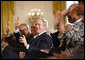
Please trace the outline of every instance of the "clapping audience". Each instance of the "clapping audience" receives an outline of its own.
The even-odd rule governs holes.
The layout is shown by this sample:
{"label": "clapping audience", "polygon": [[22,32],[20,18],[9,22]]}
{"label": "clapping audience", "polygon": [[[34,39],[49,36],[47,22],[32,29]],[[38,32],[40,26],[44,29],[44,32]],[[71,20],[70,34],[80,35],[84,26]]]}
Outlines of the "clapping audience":
{"label": "clapping audience", "polygon": [[[58,37],[62,43],[63,42],[66,40],[66,44],[65,47],[66,45],[65,52],[66,53],[71,53],[70,57],[69,58],[70,60],[73,56],[73,58],[78,59],[75,57],[80,57],[78,58],[83,59],[84,58],[83,54],[84,56],[84,17],[83,12],[84,14],[83,9],[84,7],[81,8],[83,13],[77,12],[78,10],[79,12],[79,6],[81,5],[77,4],[74,4],[70,6],[69,9],[65,10],[62,12],[58,12],[56,16],[56,20],[58,20],[57,23],[55,21],[55,25],[58,26],[59,26],[59,33]],[[70,26],[73,26],[69,29],[71,30],[66,30],[65,27],[65,20],[64,20],[66,15],[67,17],[68,15],[69,21],[70,22],[73,24]],[[78,53],[79,52],[80,52],[81,51],[80,55],[81,54],[80,56]],[[68,57],[67,55],[66,59]],[[57,57],[56,54],[55,56]],[[62,54],[61,57],[62,59]],[[61,17],[58,17],[59,16]]]}
{"label": "clapping audience", "polygon": [[[44,18],[39,18],[32,23],[31,26],[31,32],[30,34],[30,30],[27,25],[28,24],[22,23],[24,24],[19,25],[20,18],[18,17],[16,22],[15,25],[15,32],[11,34],[10,31],[10,22],[8,21],[6,25],[6,34],[8,35],[6,35],[4,40],[7,42],[8,42],[8,46],[5,47],[2,52],[1,57],[3,59],[84,59],[84,1],[79,1],[79,4],[73,4],[67,9],[61,12],[60,11],[56,13],[55,18],[55,22],[54,24],[57,29],[55,32],[47,31],[48,25],[48,23],[46,19]],[[69,21],[71,24],[71,25],[69,24],[65,25],[65,17],[67,16]],[[47,33],[48,32],[50,33]]]}

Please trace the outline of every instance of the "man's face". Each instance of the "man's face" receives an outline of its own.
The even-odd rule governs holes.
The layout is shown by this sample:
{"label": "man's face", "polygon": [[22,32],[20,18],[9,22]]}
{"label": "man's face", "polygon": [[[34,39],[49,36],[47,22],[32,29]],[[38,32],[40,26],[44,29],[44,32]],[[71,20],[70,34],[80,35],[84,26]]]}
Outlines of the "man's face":
{"label": "man's face", "polygon": [[38,34],[44,31],[46,27],[46,26],[43,25],[43,21],[42,20],[38,20],[35,22],[35,26],[36,34]]}
{"label": "man's face", "polygon": [[67,16],[70,23],[74,23],[76,21],[77,15],[77,10],[76,12],[78,5],[79,4],[75,4],[71,6],[70,6]]}
{"label": "man's face", "polygon": [[27,30],[26,26],[22,26],[24,25],[20,26],[19,28],[21,35],[26,35],[24,36],[28,35],[28,28]]}
{"label": "man's face", "polygon": [[70,23],[74,23],[76,21],[75,14],[71,12],[69,12],[67,16],[68,18],[68,20]]}
{"label": "man's face", "polygon": [[34,35],[35,35],[35,30],[36,32],[35,28],[35,24],[33,23],[32,23],[31,28],[31,34]]}
{"label": "man's face", "polygon": [[7,41],[5,40],[6,34],[3,34],[2,36],[2,40],[0,41]]}

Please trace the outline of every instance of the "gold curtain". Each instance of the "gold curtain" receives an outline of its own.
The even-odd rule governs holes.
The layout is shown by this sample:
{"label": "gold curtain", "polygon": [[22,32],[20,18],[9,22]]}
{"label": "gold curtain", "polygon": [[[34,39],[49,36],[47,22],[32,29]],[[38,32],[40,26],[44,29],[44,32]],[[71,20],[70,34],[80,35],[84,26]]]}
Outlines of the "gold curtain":
{"label": "gold curtain", "polygon": [[65,10],[66,8],[66,1],[53,1],[53,14],[55,15],[56,12]]}
{"label": "gold curtain", "polygon": [[[61,11],[61,12],[66,9],[66,1],[53,1],[53,13],[55,17],[55,13],[59,11]],[[55,27],[54,27],[55,29],[57,28]],[[66,20],[65,21],[66,23]]]}
{"label": "gold curtain", "polygon": [[13,18],[14,12],[14,2],[12,1],[1,1],[1,37],[2,35],[2,34],[6,34],[6,23],[8,19],[10,22],[10,31],[11,33],[14,32],[14,22]]}

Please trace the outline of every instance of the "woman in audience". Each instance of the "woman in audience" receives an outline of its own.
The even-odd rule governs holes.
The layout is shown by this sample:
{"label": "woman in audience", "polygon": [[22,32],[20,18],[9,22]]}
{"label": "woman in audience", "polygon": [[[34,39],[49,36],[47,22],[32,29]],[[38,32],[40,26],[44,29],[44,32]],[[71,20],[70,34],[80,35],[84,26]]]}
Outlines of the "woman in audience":
{"label": "woman in audience", "polygon": [[[75,52],[78,51],[80,49],[82,50],[83,53],[83,48],[84,48],[84,34],[83,33],[84,33],[84,19],[83,19],[84,18],[84,15],[79,13],[79,12],[77,12],[78,11],[79,5],[78,4],[74,4],[70,6],[70,7],[64,15],[63,12],[61,13],[59,12],[59,16],[60,16],[60,18],[58,17],[59,18],[58,21],[61,21],[56,23],[57,26],[59,24],[59,36],[58,37],[60,38],[61,42],[63,42],[64,40],[66,40],[66,49],[65,49],[65,53],[72,53],[73,55],[74,53],[71,52]],[[69,20],[71,23],[74,23],[74,24],[72,25],[72,28],[69,31],[65,31],[65,20],[64,20],[64,17],[67,15],[69,19]],[[83,34],[78,34],[79,32]],[[76,23],[75,21],[77,21]],[[78,35],[76,36],[76,34]],[[77,32],[75,33],[75,32]],[[57,20],[57,19],[56,19]],[[79,20],[80,19],[80,20]],[[75,22],[75,23],[74,22]],[[79,56],[79,55],[78,55]],[[77,58],[76,59],[77,59]]]}

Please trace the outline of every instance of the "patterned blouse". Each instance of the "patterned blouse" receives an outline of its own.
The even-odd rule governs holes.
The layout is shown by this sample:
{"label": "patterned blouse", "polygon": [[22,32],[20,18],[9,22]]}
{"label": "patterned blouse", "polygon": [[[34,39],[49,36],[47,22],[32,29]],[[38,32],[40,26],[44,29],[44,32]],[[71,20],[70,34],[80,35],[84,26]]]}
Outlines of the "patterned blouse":
{"label": "patterned blouse", "polygon": [[80,19],[79,21],[74,23],[72,26],[72,28],[68,31],[64,30],[66,31],[60,36],[59,34],[58,37],[62,43],[65,39],[66,41],[66,47],[65,51],[68,52],[72,52],[84,47],[84,19]]}

